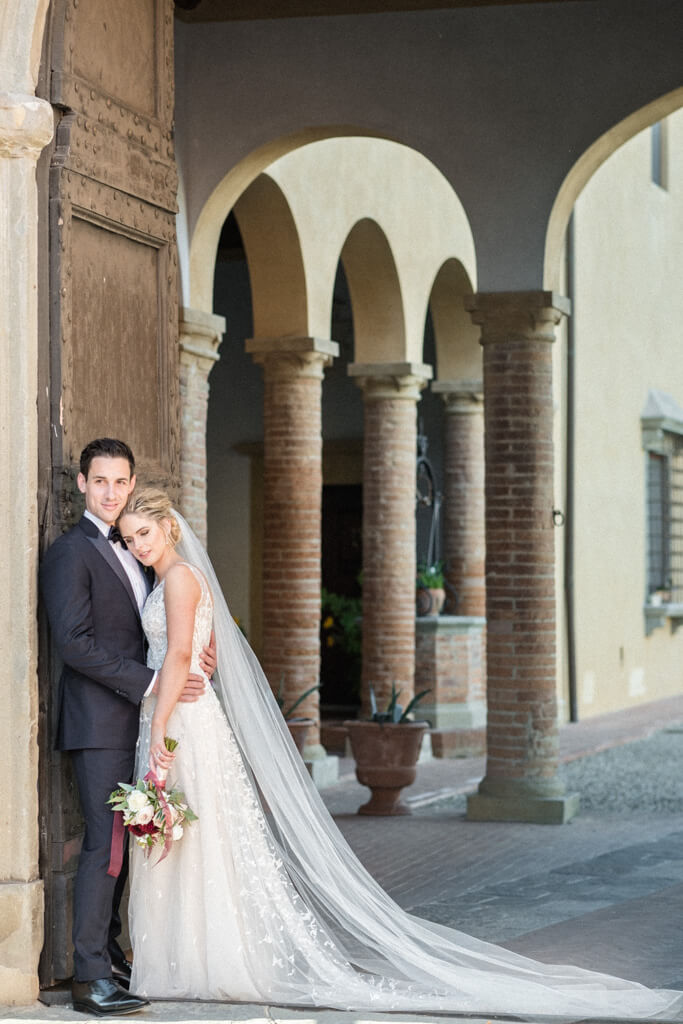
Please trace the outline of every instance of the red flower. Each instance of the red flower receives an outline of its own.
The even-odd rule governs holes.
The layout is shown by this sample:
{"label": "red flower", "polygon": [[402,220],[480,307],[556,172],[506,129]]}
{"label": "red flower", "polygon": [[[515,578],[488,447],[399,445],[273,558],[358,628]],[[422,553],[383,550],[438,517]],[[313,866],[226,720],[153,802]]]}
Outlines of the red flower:
{"label": "red flower", "polygon": [[149,823],[141,825],[137,824],[132,824],[128,826],[129,830],[135,835],[139,836],[156,834],[159,830],[158,826],[151,820]]}

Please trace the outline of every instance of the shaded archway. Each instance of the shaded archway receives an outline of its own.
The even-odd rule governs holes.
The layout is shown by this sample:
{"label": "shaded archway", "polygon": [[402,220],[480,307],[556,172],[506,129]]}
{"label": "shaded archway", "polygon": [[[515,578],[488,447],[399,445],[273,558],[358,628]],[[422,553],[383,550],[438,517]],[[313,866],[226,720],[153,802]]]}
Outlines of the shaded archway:
{"label": "shaded archway", "polygon": [[305,130],[273,140],[255,150],[229,171],[216,187],[202,208],[192,235],[190,250],[190,273],[189,292],[191,306],[210,312],[211,307],[215,258],[221,227],[229,212],[258,175],[284,155],[311,143],[330,138],[368,135],[363,129],[347,126],[323,126]]}
{"label": "shaded archway", "polygon": [[434,331],[437,363],[437,379],[441,381],[471,380],[481,381],[481,348],[479,342],[479,331],[472,323],[471,318],[463,303],[464,296],[471,295],[474,289],[472,281],[460,260],[453,258],[446,261],[439,269],[434,281],[429,298],[429,303]]}
{"label": "shaded archway", "polygon": [[405,324],[401,289],[394,257],[385,233],[375,221],[365,218],[354,225],[342,249],[341,258],[347,278],[353,310],[355,349],[354,357],[357,363],[399,362],[405,359]]}
{"label": "shaded archway", "polygon": [[[253,338],[247,349],[273,374],[277,357],[281,369],[301,366],[304,349],[328,344],[334,275],[340,261],[348,284],[353,323],[351,376],[361,381],[365,412],[380,432],[399,445],[398,461],[405,473],[401,526],[411,533],[408,569],[398,560],[402,597],[406,605],[405,642],[400,658],[407,671],[406,688],[412,688],[412,652],[414,641],[414,527],[415,403],[431,369],[423,365],[424,313],[438,268],[453,259],[469,283],[476,272],[472,234],[465,211],[446,179],[426,158],[404,146],[375,138],[335,138],[298,147],[261,172],[234,203],[234,220],[242,236],[253,296]],[[263,653],[275,689],[283,675],[302,691],[305,681],[267,655]],[[262,505],[252,501],[252,544],[259,529],[255,520],[282,482],[264,487]],[[284,384],[277,396],[267,383],[264,408],[268,415],[287,404]],[[285,544],[282,508],[273,535],[273,556],[281,554]],[[348,434],[337,421],[337,439],[348,448],[339,458],[349,466]],[[452,267],[442,275],[442,291],[461,283]],[[253,593],[259,589],[258,570],[253,564],[249,587]],[[402,422],[406,436],[389,428],[394,414]],[[250,639],[258,641],[257,614],[249,624]],[[352,481],[356,489],[366,482],[367,472]],[[265,427],[265,447],[277,437]],[[297,387],[298,371],[290,376],[288,387]],[[443,297],[443,320],[448,318],[448,301]],[[251,490],[253,499],[256,473],[252,472]],[[393,565],[390,558],[383,560],[383,568]],[[298,438],[303,437],[303,424],[299,422]],[[274,621],[275,611],[262,619]],[[258,441],[250,450],[258,456]],[[388,379],[389,394],[381,393]],[[292,686],[286,681],[285,698]]]}
{"label": "shaded archway", "polygon": [[597,139],[582,153],[565,178],[558,192],[550,215],[546,236],[544,264],[544,287],[551,290],[559,288],[564,246],[565,233],[576,199],[591,177],[610,155],[638,133],[683,106],[683,86],[662,96],[653,102],[640,108],[615,125]]}
{"label": "shaded archway", "polygon": [[235,203],[234,211],[244,245],[249,270],[253,313],[253,335],[258,338],[307,335],[308,325],[306,282],[302,260],[301,247],[296,225],[286,198],[276,182],[266,174],[260,174]]}

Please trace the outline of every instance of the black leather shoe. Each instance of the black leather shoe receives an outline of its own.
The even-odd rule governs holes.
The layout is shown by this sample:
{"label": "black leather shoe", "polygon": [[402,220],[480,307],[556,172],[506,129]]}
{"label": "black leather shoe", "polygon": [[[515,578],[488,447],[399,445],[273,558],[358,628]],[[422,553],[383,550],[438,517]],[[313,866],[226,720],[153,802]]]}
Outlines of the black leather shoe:
{"label": "black leather shoe", "polygon": [[132,970],[131,964],[126,960],[116,962],[112,962],[112,977],[114,981],[127,990],[129,989]]}
{"label": "black leather shoe", "polygon": [[73,1009],[99,1016],[122,1015],[134,1013],[149,1005],[148,1001],[129,993],[111,978],[107,978],[86,982],[72,982],[72,989]]}

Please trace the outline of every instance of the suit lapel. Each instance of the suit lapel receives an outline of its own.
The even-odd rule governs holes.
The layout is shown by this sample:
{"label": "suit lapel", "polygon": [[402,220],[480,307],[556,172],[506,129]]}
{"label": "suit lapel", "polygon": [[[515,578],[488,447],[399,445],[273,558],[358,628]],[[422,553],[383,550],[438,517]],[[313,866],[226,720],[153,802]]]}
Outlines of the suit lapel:
{"label": "suit lapel", "polygon": [[149,596],[155,585],[156,578],[154,569],[150,566],[141,566],[147,587],[147,596]]}
{"label": "suit lapel", "polygon": [[124,587],[132,604],[138,619],[140,619],[140,612],[134,592],[128,576],[120,561],[109,542],[96,526],[94,535],[88,530],[85,531],[89,541],[92,543],[96,550],[104,559],[116,575]]}

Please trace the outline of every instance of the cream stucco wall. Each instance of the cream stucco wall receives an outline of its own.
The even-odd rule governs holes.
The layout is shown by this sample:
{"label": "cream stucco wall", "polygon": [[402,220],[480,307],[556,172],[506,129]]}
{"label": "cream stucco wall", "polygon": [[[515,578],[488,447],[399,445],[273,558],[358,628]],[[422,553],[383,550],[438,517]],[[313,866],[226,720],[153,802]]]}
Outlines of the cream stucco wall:
{"label": "cream stucco wall", "polygon": [[580,715],[589,715],[677,693],[683,686],[683,631],[673,634],[667,626],[646,636],[643,608],[646,570],[645,457],[642,447],[640,419],[649,388],[661,389],[683,405],[683,289],[679,286],[683,276],[683,111],[668,117],[668,188],[662,188],[651,181],[651,132],[647,128],[614,154],[593,177],[575,205],[575,255],[574,326],[576,334],[576,496],[575,539],[577,688]]}

